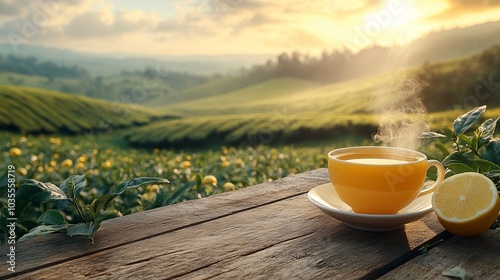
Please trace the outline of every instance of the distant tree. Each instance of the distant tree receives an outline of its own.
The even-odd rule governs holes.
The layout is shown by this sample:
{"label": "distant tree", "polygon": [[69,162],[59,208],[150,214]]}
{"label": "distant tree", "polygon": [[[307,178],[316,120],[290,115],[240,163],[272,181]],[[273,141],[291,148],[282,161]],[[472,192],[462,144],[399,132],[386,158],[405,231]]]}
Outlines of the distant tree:
{"label": "distant tree", "polygon": [[27,75],[36,75],[48,78],[48,82],[52,82],[56,77],[81,78],[88,76],[88,72],[83,68],[76,66],[60,66],[51,61],[46,61],[40,62],[34,57],[18,57],[13,55],[9,55],[6,57],[0,56],[0,72],[12,72]]}

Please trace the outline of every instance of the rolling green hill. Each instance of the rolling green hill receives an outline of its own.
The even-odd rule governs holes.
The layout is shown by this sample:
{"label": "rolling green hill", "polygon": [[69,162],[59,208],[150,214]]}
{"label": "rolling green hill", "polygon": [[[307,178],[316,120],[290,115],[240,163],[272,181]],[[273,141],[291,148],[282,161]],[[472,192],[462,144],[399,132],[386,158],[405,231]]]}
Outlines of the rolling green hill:
{"label": "rolling green hill", "polygon": [[91,131],[100,132],[120,128],[149,123],[154,120],[170,118],[174,116],[150,109],[123,103],[116,103],[79,96],[66,94],[59,92],[19,86],[0,86],[0,128],[14,130],[26,133],[79,133]]}
{"label": "rolling green hill", "polygon": [[[280,142],[290,142],[314,140],[327,140],[354,134],[368,137],[377,131],[381,113],[391,110],[411,112],[414,100],[421,97],[427,108],[435,108],[428,117],[434,131],[448,125],[452,119],[468,108],[485,104],[490,107],[489,113],[500,115],[498,111],[490,109],[500,107],[497,82],[500,78],[498,68],[500,64],[500,46],[466,58],[435,64],[428,64],[419,68],[326,85],[312,81],[288,77],[271,79],[244,87],[230,79],[207,84],[170,95],[173,99],[166,105],[152,109],[124,105],[54,92],[14,86],[0,87],[0,126],[28,132],[68,132],[75,133],[104,128],[127,128],[126,136],[130,143],[147,146],[203,146],[210,143],[235,145]],[[414,80],[430,83],[422,89]],[[484,86],[479,96],[474,90],[479,84]],[[489,87],[484,85],[480,78],[490,83]],[[408,93],[421,90],[421,95]],[[180,117],[167,119],[170,114]]]}
{"label": "rolling green hill", "polygon": [[378,121],[374,113],[379,109],[375,106],[388,101],[377,97],[399,74],[392,75],[377,76],[335,84],[323,85],[305,80],[290,78],[278,78],[230,92],[177,103],[164,107],[165,110],[173,111],[185,117],[181,119],[168,121],[160,121],[130,130],[127,138],[132,144],[145,145],[201,145],[210,143],[222,143],[236,145],[245,144],[268,143],[280,141],[289,142],[316,139],[330,139],[351,133],[369,135],[377,131]]}
{"label": "rolling green hill", "polygon": [[307,80],[292,78],[277,78],[225,93],[215,93],[204,96],[199,96],[196,99],[192,96],[181,99],[162,107],[164,109],[178,112],[188,116],[197,115],[201,116],[212,115],[239,114],[247,114],[264,113],[279,110],[284,106],[302,102],[301,96],[308,90],[321,87],[321,84]]}
{"label": "rolling green hill", "polygon": [[150,99],[142,104],[155,107],[176,104],[196,100],[230,92],[256,84],[261,83],[264,79],[261,77],[250,77],[245,75],[243,76],[235,77],[231,76],[223,77],[204,83],[200,85],[185,89],[184,90],[174,91],[169,94]]}
{"label": "rolling green hill", "polygon": [[[500,102],[498,81],[500,80],[500,45],[465,58],[432,64],[427,64],[419,68],[332,84],[324,85],[294,78],[277,78],[225,93],[200,95],[195,99],[191,98],[181,99],[162,108],[175,112],[185,117],[178,120],[156,122],[130,131],[128,135],[129,142],[144,145],[202,145],[207,142],[230,144],[253,143],[267,143],[279,141],[290,142],[313,139],[322,140],[338,137],[351,133],[368,136],[377,131],[381,114],[391,110],[398,112],[414,112],[416,99],[422,98],[423,105],[431,110],[432,114],[428,115],[428,121],[432,123],[432,130],[438,130],[446,126],[458,115],[473,107],[485,104],[492,108],[500,108]],[[489,114],[498,115],[499,111],[490,109]]]}

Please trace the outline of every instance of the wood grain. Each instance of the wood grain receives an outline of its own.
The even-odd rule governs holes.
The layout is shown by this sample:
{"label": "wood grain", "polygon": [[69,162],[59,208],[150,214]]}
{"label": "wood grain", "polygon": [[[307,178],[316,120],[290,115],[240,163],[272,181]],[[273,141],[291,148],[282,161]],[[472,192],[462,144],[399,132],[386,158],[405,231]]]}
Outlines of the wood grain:
{"label": "wood grain", "polygon": [[[305,279],[332,278],[344,279],[359,278],[397,258],[434,236],[441,229],[433,215],[428,215],[424,220],[408,225],[404,229],[382,233],[365,232],[352,229],[325,215],[307,201],[306,193],[278,201],[166,233],[125,245],[113,248],[28,273],[22,276],[37,279],[53,275],[63,279],[105,278],[124,279],[150,278],[171,279],[207,279],[216,277],[222,279],[288,279],[292,278]],[[133,234],[125,229],[121,229],[123,233]]]}
{"label": "wood grain", "polygon": [[442,275],[443,272],[458,266],[466,270],[467,275],[467,279],[500,279],[500,230],[491,230],[479,236],[471,238],[463,238],[455,236],[439,244],[424,255],[419,256],[385,275],[382,279],[451,279]]}
{"label": "wood grain", "polygon": [[[155,209],[110,220],[103,222],[102,227],[96,234],[94,246],[84,238],[70,238],[63,234],[53,234],[16,244],[16,257],[18,262],[16,268],[17,273],[8,273],[6,263],[2,262],[0,277],[13,277],[24,271],[28,271],[82,257],[156,236],[223,217],[235,213],[305,193],[315,186],[329,182],[327,169],[323,168],[318,170],[310,171],[287,177],[281,180],[249,187],[238,191],[225,193],[207,198],[185,202],[170,206]],[[8,245],[0,245],[0,252],[8,252]]]}

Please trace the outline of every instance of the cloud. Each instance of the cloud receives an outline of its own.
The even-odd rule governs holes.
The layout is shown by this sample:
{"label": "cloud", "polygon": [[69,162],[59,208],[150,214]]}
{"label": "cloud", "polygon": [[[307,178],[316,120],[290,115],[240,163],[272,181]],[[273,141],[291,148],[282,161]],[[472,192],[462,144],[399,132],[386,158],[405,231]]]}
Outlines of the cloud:
{"label": "cloud", "polygon": [[[178,54],[196,53],[200,54],[215,53],[219,54],[230,53],[277,53],[294,50],[301,52],[318,53],[326,49],[334,49],[351,42],[356,35],[356,28],[363,29],[368,21],[373,20],[373,14],[385,9],[392,2],[411,3],[409,11],[414,13],[419,21],[413,21],[411,15],[403,14],[404,19],[411,18],[409,27],[418,26],[418,32],[408,32],[416,37],[447,22],[458,22],[453,16],[463,14],[463,17],[457,17],[463,25],[471,24],[473,16],[478,21],[477,12],[481,12],[491,7],[500,7],[500,0],[458,1],[444,0],[436,1],[428,0],[424,1],[382,0],[359,0],[343,1],[321,0],[310,1],[294,0],[171,0],[168,11],[155,11],[148,5],[130,1],[122,6],[120,0],[0,0],[0,43],[8,41],[8,34],[15,34],[20,37],[17,42],[50,46],[67,47],[81,50],[117,52],[155,51],[159,53]],[[376,39],[384,42],[403,37],[395,21],[394,27],[386,27]],[[432,19],[437,16],[451,18],[446,20]],[[488,17],[495,16],[493,10]]]}
{"label": "cloud", "polygon": [[31,6],[37,3],[39,1],[31,0],[20,0],[16,1],[6,0],[0,0],[0,15],[5,16],[9,16],[13,17],[18,16],[22,16],[26,10],[26,6],[27,7]]}
{"label": "cloud", "polygon": [[137,32],[137,31],[146,30],[157,24],[157,19],[151,17],[137,10],[133,11],[121,12],[114,13],[110,11],[88,12],[75,18],[68,24],[64,30],[64,32],[67,36],[75,38],[92,38],[107,37]]}
{"label": "cloud", "polygon": [[72,1],[54,0],[47,0],[43,1],[35,0],[22,0],[16,1],[0,0],[0,15],[2,15],[2,20],[0,20],[0,32],[7,33],[22,34],[28,25],[33,29],[37,29],[40,34],[43,29],[48,33],[52,33],[46,29],[52,28],[59,29],[65,25],[75,17],[86,11],[93,5],[96,0],[76,0]]}
{"label": "cloud", "polygon": [[461,15],[474,13],[481,12],[489,10],[500,7],[500,0],[447,0],[448,8],[444,10],[444,11],[438,14],[431,17],[431,19],[436,20],[455,18]]}

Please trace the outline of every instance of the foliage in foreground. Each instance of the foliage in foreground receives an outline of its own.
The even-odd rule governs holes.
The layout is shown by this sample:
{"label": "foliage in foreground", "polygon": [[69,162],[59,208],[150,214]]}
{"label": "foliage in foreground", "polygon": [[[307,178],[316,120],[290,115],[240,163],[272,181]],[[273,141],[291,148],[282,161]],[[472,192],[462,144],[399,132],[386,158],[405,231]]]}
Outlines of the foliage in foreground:
{"label": "foliage in foreground", "polygon": [[[470,128],[478,122],[486,109],[486,106],[480,106],[460,116],[453,121],[452,126],[445,135],[434,132],[423,133],[422,137],[435,138],[446,137],[450,139],[453,144],[454,151],[444,158],[443,163],[447,169],[447,176],[467,172],[475,172],[483,174],[492,180],[495,184],[500,195],[500,139],[493,138],[497,123],[500,117],[490,118],[484,121],[471,132],[473,133],[468,133]],[[497,228],[500,224],[500,216],[492,226],[492,228]]]}
{"label": "foliage in foreground", "polygon": [[[87,206],[96,199],[116,189],[116,183],[139,177],[157,177],[168,178],[171,184],[165,185],[153,184],[132,189],[128,189],[109,203],[106,209],[110,214],[107,218],[122,216],[172,204],[177,202],[196,199],[279,179],[291,175],[326,166],[326,153],[336,145],[346,146],[372,143],[366,140],[366,142],[346,140],[312,148],[297,148],[292,146],[270,147],[261,145],[254,147],[220,147],[214,150],[196,151],[178,151],[163,149],[146,150],[138,149],[120,149],[114,142],[114,134],[97,136],[91,135],[77,137],[69,136],[54,137],[38,136],[21,136],[14,134],[0,133],[2,147],[0,153],[0,205],[6,206],[5,194],[7,182],[7,166],[12,165],[15,169],[17,183],[28,178],[43,182],[51,182],[58,186],[67,178],[73,175],[84,175],[88,186],[81,190],[80,195]],[[16,225],[16,234],[19,238],[38,225],[37,221],[41,214],[50,209],[55,209],[63,213],[68,223],[75,224],[83,222],[77,210],[67,199],[45,203],[31,203],[17,198]],[[5,240],[7,214],[0,211],[0,240]]]}
{"label": "foliage in foreground", "polygon": [[20,186],[16,193],[16,199],[26,200],[30,203],[47,203],[53,201],[69,201],[76,209],[82,221],[77,224],[68,223],[63,213],[55,209],[50,209],[44,212],[37,220],[38,226],[30,230],[29,233],[20,238],[19,241],[27,240],[36,237],[60,231],[66,231],[68,236],[84,236],[94,242],[94,234],[100,227],[101,222],[107,218],[115,214],[105,212],[106,206],[116,197],[123,193],[125,190],[153,184],[165,184],[170,182],[166,179],[160,178],[142,177],[133,179],[118,185],[113,191],[93,200],[88,206],[80,195],[81,191],[87,187],[87,183],[83,175],[69,177],[61,183],[59,187],[49,182],[43,183],[33,179],[27,179],[20,182]]}

